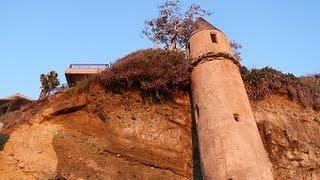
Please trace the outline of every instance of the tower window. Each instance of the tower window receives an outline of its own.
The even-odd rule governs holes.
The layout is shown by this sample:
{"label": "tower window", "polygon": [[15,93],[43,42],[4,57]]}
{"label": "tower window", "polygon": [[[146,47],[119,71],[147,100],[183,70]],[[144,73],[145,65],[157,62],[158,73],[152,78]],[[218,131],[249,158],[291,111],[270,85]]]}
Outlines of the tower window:
{"label": "tower window", "polygon": [[217,37],[215,33],[212,33],[210,34],[212,43],[217,43]]}
{"label": "tower window", "polygon": [[240,120],[239,114],[236,114],[235,112],[234,116],[234,120],[237,122],[241,121]]}

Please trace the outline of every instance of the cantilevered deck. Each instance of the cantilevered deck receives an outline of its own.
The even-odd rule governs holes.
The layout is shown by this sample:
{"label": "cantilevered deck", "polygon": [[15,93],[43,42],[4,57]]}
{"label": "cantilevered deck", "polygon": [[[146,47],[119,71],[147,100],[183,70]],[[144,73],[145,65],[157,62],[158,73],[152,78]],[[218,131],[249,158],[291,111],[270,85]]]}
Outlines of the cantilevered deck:
{"label": "cantilevered deck", "polygon": [[65,74],[68,85],[70,87],[74,86],[78,82],[82,80],[87,78],[92,75],[97,74],[109,68],[109,64],[72,64],[65,70]]}

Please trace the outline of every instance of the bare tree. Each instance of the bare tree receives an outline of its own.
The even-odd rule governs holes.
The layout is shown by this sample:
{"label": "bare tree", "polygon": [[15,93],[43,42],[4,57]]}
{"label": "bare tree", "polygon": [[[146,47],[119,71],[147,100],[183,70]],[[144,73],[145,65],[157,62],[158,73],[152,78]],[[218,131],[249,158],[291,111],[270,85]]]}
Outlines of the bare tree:
{"label": "bare tree", "polygon": [[233,42],[230,42],[230,44],[233,50],[233,52],[236,58],[240,61],[242,60],[241,53],[242,45],[239,43],[235,41],[231,41]]}
{"label": "bare tree", "polygon": [[181,5],[179,0],[166,0],[163,5],[159,6],[159,14],[156,18],[145,21],[145,27],[142,33],[149,38],[153,42],[159,44],[164,44],[165,48],[171,50],[179,48],[183,50],[186,46],[187,41],[190,34],[195,21],[199,17],[210,16],[211,12],[203,9],[198,5],[194,4],[189,7],[185,12],[182,12]]}
{"label": "bare tree", "polygon": [[52,92],[56,87],[60,85],[60,83],[58,77],[58,73],[54,71],[50,71],[49,73],[45,74],[41,74],[40,76],[41,88],[41,92],[39,96],[39,99],[44,99],[50,96]]}

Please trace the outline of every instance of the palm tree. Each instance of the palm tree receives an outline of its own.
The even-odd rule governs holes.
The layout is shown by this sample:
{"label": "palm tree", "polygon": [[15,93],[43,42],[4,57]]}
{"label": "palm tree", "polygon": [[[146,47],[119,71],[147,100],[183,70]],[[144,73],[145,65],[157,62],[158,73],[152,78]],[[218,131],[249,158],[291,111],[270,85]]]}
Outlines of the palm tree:
{"label": "palm tree", "polygon": [[60,85],[60,83],[58,77],[58,73],[54,71],[50,71],[49,73],[45,74],[41,74],[40,76],[41,88],[41,92],[39,96],[39,99],[43,99],[48,98],[51,94],[56,88],[56,87]]}

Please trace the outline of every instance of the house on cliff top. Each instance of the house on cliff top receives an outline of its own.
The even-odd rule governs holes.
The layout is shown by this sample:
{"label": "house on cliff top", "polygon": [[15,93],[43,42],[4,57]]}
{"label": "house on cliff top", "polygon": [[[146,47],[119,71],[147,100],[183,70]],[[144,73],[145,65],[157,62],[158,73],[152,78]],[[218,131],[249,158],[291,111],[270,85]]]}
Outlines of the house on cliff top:
{"label": "house on cliff top", "polygon": [[69,87],[75,86],[77,82],[81,81],[93,75],[100,73],[110,67],[110,65],[108,64],[71,64],[65,71],[65,76]]}

